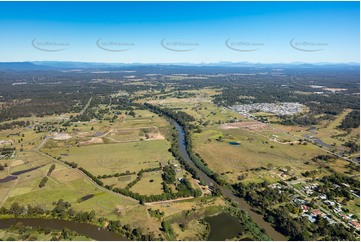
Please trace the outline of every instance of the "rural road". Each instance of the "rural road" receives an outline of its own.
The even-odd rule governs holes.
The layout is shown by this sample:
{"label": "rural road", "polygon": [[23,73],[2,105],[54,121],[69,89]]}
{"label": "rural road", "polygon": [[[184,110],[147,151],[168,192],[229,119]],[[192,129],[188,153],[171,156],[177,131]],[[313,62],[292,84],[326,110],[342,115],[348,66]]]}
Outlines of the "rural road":
{"label": "rural road", "polygon": [[91,102],[93,98],[94,97],[90,97],[90,98],[87,103],[84,107],[80,112],[78,115],[80,115],[84,114],[84,113],[88,108],[89,107]]}
{"label": "rural road", "polygon": [[190,196],[192,197],[184,197],[171,200],[157,201],[156,202],[144,203],[146,205],[153,205],[167,203],[180,201],[193,199],[195,197]]}
{"label": "rural road", "polygon": [[123,194],[116,193],[101,186],[96,183],[89,177],[81,171],[80,170],[75,168],[75,169],[64,163],[45,153],[41,151],[37,150],[36,152],[45,157],[57,163],[67,167],[68,168],[73,170],[79,174],[87,180],[93,185],[100,190],[108,193],[114,195],[120,196],[120,197],[128,199],[128,200],[138,202],[138,201],[130,197],[122,195]]}

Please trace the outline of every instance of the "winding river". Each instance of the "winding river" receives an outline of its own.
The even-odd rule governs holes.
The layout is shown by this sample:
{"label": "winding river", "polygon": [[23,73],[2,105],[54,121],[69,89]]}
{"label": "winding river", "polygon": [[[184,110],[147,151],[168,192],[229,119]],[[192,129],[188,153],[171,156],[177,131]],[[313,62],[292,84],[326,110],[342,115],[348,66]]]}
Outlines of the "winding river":
{"label": "winding river", "polygon": [[[238,204],[241,209],[246,211],[247,213],[259,227],[264,229],[269,237],[273,240],[278,241],[284,241],[288,239],[285,236],[275,230],[272,225],[264,220],[262,215],[258,214],[252,210],[252,208],[245,200],[234,195],[232,191],[228,188],[224,186],[219,186],[220,189],[223,196],[230,199]],[[197,174],[202,182],[209,186],[216,184],[216,182],[197,167],[190,158],[186,148],[185,133],[183,128],[176,122],[172,119],[172,123],[173,123],[177,129],[178,133],[178,143],[181,154],[191,167],[197,171]]]}

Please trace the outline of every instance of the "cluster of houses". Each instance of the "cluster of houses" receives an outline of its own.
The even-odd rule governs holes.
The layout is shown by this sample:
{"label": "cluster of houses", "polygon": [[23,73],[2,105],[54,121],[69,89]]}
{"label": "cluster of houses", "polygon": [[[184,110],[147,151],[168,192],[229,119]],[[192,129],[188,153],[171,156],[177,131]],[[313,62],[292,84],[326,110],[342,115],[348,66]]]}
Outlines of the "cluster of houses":
{"label": "cluster of houses", "polygon": [[[343,219],[348,225],[353,227],[359,231],[360,228],[359,220],[354,218],[353,214],[346,214],[342,208],[342,205],[338,201],[334,201],[326,198],[328,197],[324,194],[319,194],[316,198],[324,204],[328,206],[332,211],[335,215]],[[304,200],[296,198],[296,201],[294,198],[294,202],[301,204],[301,208],[303,212],[302,216],[308,218],[310,222],[314,223],[318,214],[317,210],[310,212],[305,204],[306,203]],[[318,186],[318,183],[310,183],[302,186],[302,191],[308,195],[314,194]],[[330,218],[325,214],[321,212],[320,215],[324,218],[331,224],[335,224],[337,222]],[[355,197],[359,197],[354,191],[350,190],[350,191]],[[350,186],[347,184],[341,184],[348,188]],[[337,188],[340,185],[335,184],[333,185]]]}
{"label": "cluster of houses", "polygon": [[358,219],[354,219],[353,216],[353,214],[341,214],[341,218],[347,223],[351,226],[355,228],[358,232],[360,229],[360,223]]}
{"label": "cluster of houses", "polygon": [[[312,197],[316,198],[319,202],[321,202],[331,209],[330,212],[332,211],[336,216],[342,219],[346,223],[350,226],[354,227],[358,232],[360,228],[359,220],[355,218],[354,214],[347,214],[343,211],[348,211],[342,209],[342,205],[338,202],[327,198],[326,194],[317,194],[317,191],[318,183],[308,183],[300,187],[302,187],[303,192],[308,195],[316,194],[318,195]],[[329,215],[323,212],[319,209],[311,209],[308,205],[308,201],[302,198],[298,195],[293,195],[292,203],[300,207],[302,212],[301,216],[307,218],[311,223],[315,223],[317,221],[317,217],[320,216],[326,220],[329,224],[333,225],[339,223]],[[277,189],[281,192],[286,187],[278,183],[269,185],[272,188]],[[356,193],[351,191],[349,192]]]}
{"label": "cluster of houses", "polygon": [[319,185],[315,183],[311,183],[303,186],[302,185],[303,191],[304,192],[308,195],[310,195],[314,194],[314,193],[318,186]]}
{"label": "cluster of houses", "polygon": [[251,104],[235,105],[229,108],[233,109],[232,110],[237,112],[248,117],[253,117],[252,112],[262,112],[273,113],[280,116],[297,114],[298,113],[302,112],[303,105],[299,103],[295,102],[284,102],[280,103],[255,103]]}
{"label": "cluster of houses", "polygon": [[326,214],[322,212],[318,209],[316,209],[312,211],[308,211],[308,209],[306,205],[301,205],[301,207],[304,213],[300,216],[305,217],[309,218],[308,219],[311,223],[315,223],[318,215],[319,216],[320,216],[326,220],[327,220],[328,223],[332,225],[337,223],[336,221],[331,218]]}
{"label": "cluster of houses", "polygon": [[300,205],[302,212],[302,217],[306,217],[311,223],[315,223],[317,219],[317,216],[320,216],[328,221],[329,224],[336,224],[337,222],[331,218],[326,214],[322,212],[318,209],[313,209],[311,212],[311,209],[306,205],[307,203],[306,201],[302,199],[297,196],[294,196],[293,199],[294,204],[296,204]]}

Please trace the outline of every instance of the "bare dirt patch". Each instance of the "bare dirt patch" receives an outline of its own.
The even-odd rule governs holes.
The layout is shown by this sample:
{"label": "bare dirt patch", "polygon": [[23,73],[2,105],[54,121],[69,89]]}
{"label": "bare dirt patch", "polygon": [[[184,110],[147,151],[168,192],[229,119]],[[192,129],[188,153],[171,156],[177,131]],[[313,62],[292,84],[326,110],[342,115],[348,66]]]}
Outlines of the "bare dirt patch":
{"label": "bare dirt patch", "polygon": [[80,137],[84,137],[89,136],[92,134],[89,132],[78,132],[77,136]]}
{"label": "bare dirt patch", "polygon": [[268,126],[267,125],[263,123],[256,121],[244,121],[246,122],[241,122],[222,124],[220,127],[220,128],[225,130],[232,129],[239,129],[256,130],[263,129]]}
{"label": "bare dirt patch", "polygon": [[51,134],[52,139],[57,140],[67,140],[72,138],[72,136],[66,133],[61,133],[55,132]]}
{"label": "bare dirt patch", "polygon": [[8,145],[13,143],[13,141],[9,140],[0,140],[0,145]]}
{"label": "bare dirt patch", "polygon": [[24,164],[25,163],[21,160],[15,160],[11,163],[11,167],[12,167]]}
{"label": "bare dirt patch", "polygon": [[103,143],[103,139],[99,137],[94,137],[90,139],[91,140],[81,142],[78,144],[83,145],[88,145],[95,144],[99,144]]}
{"label": "bare dirt patch", "polygon": [[165,139],[163,135],[159,133],[150,133],[148,134],[146,135],[148,136],[142,137],[146,140],[163,140]]}

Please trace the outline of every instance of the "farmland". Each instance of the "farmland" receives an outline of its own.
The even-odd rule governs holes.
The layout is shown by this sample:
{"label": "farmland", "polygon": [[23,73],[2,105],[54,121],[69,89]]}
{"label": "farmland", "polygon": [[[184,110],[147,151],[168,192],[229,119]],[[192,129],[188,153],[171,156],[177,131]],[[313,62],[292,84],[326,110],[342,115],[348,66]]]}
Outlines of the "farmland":
{"label": "farmland", "polygon": [[[38,106],[38,100],[0,100],[7,105],[0,127],[0,188],[1,217],[41,217],[62,219],[94,224],[131,239],[206,240],[216,229],[206,222],[208,218],[224,214],[231,215],[242,228],[231,239],[244,239],[265,240],[271,238],[315,240],[322,239],[319,231],[326,231],[333,238],[358,238],[357,228],[359,207],[359,162],[359,128],[356,124],[357,114],[354,102],[357,98],[352,87],[337,95],[330,93],[323,95],[309,94],[309,87],[293,85],[296,91],[285,88],[290,84],[289,77],[267,75],[267,82],[262,75],[241,75],[222,73],[208,73],[184,74],[166,68],[170,72],[163,75],[137,69],[131,76],[113,73],[107,78],[93,78],[93,73],[79,74],[76,84],[66,82],[53,87],[57,92],[42,96],[55,108],[47,113],[35,108],[31,116],[17,104]],[[27,84],[14,90],[10,84],[6,87],[21,96]],[[234,201],[242,201],[253,210],[248,216],[241,205]],[[241,107],[253,107],[248,113],[234,109],[235,105]],[[2,231],[2,238],[18,235],[9,231]],[[34,232],[38,238],[49,238],[44,235]],[[305,233],[298,229],[297,223],[306,229]],[[321,223],[313,228],[314,218]],[[311,77],[304,82],[314,85]],[[58,93],[68,93],[62,100]],[[34,207],[38,213],[27,212]],[[77,74],[63,74],[74,78]],[[339,232],[334,225],[342,227]],[[340,109],[334,102],[342,104]],[[50,87],[40,86],[50,91]]]}

